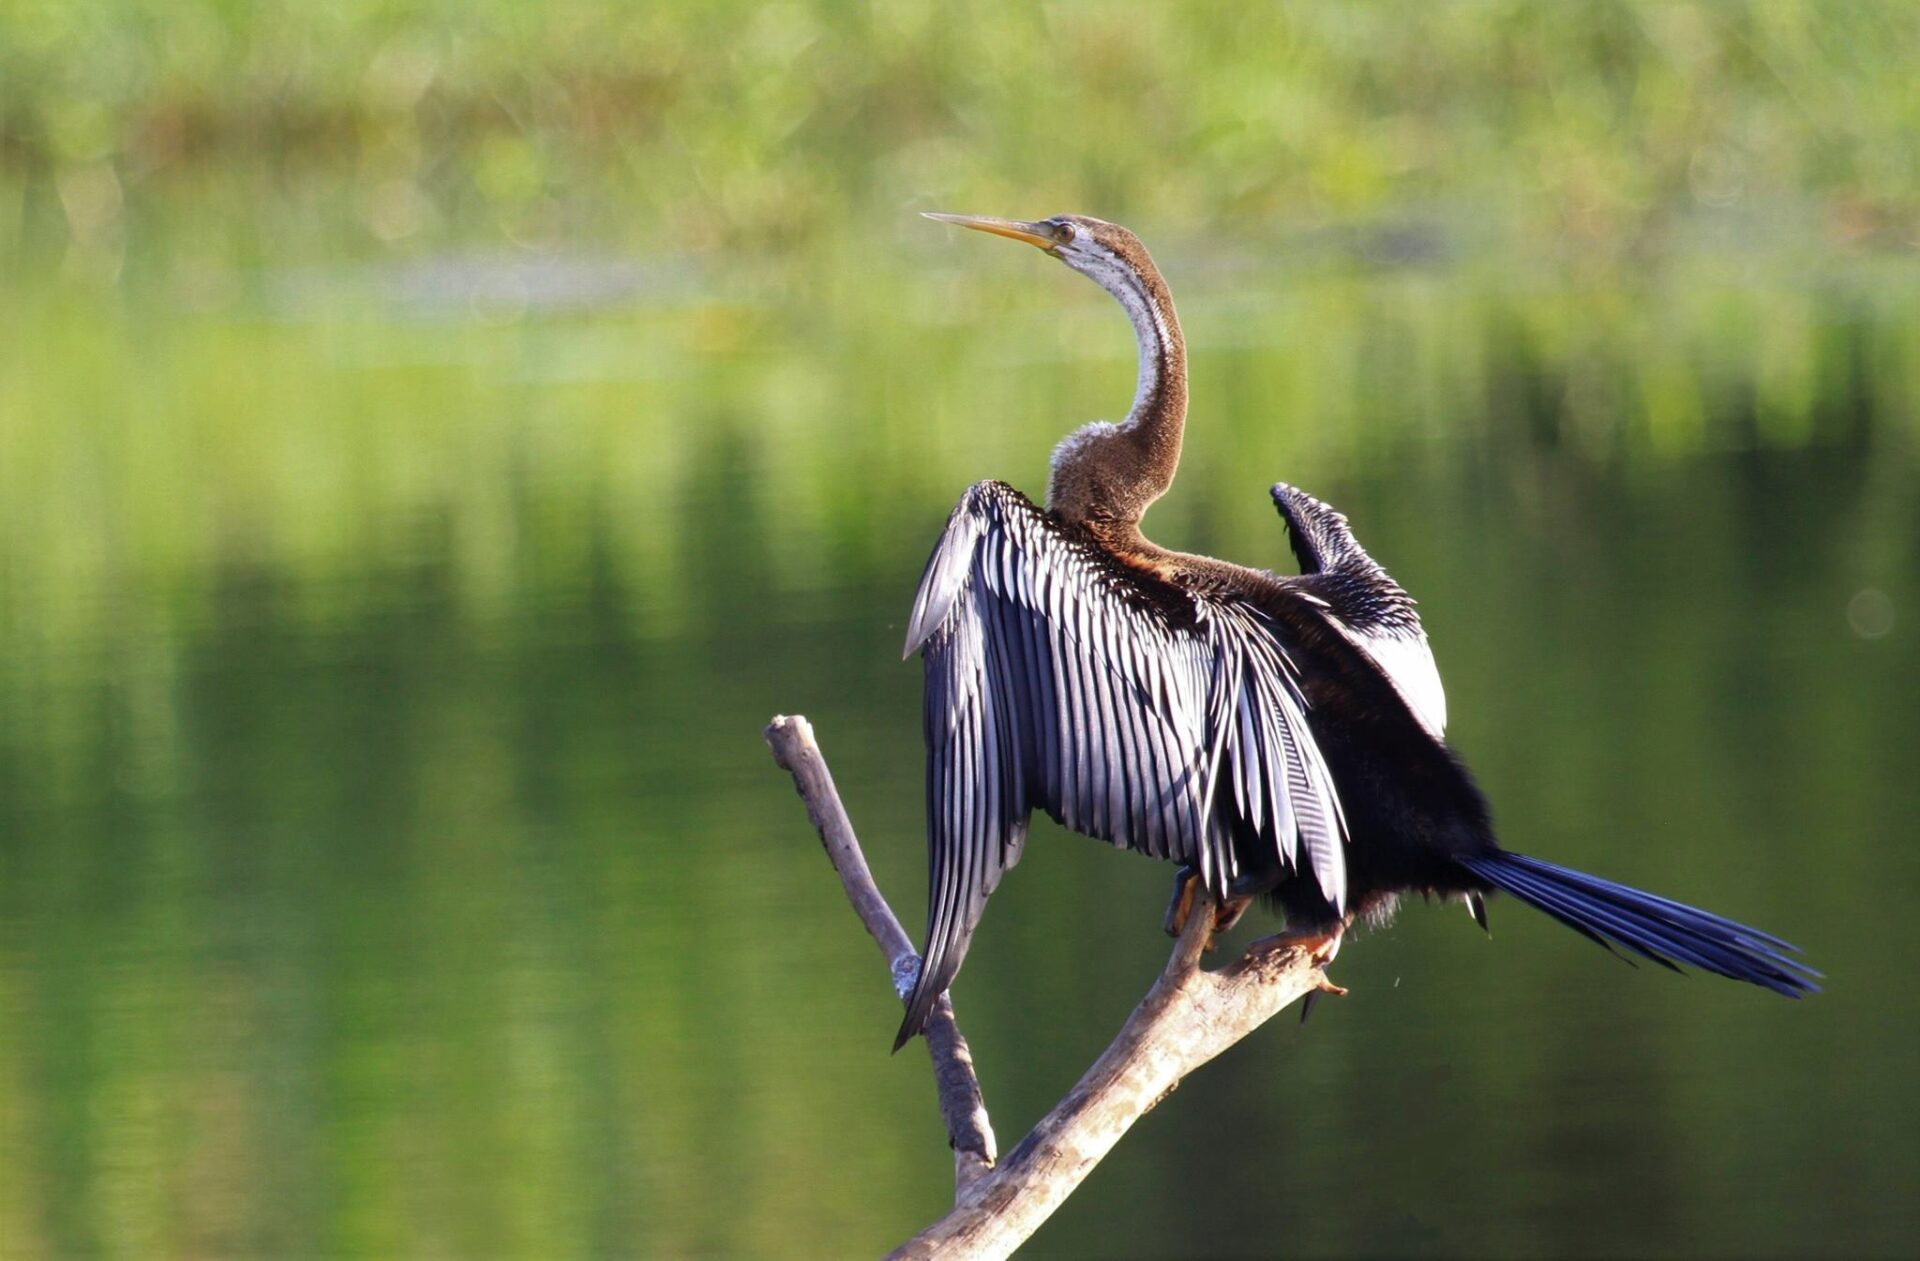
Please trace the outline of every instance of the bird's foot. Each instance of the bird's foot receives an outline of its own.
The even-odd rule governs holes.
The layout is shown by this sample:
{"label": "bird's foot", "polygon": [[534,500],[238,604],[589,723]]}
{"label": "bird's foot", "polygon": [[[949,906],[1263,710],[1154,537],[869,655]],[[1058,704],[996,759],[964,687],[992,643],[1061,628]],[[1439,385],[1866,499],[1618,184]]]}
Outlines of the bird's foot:
{"label": "bird's foot", "polygon": [[[1344,922],[1330,930],[1314,932],[1288,932],[1256,941],[1249,948],[1250,955],[1257,951],[1270,956],[1293,951],[1305,951],[1315,968],[1324,968],[1336,955],[1346,926]],[[1300,1023],[1305,1025],[1323,995],[1345,996],[1349,990],[1332,982],[1322,974],[1317,980],[1316,988],[1308,992],[1302,1001]]]}
{"label": "bird's foot", "polygon": [[[1297,950],[1306,952],[1315,967],[1324,967],[1337,955],[1345,927],[1344,923],[1329,930],[1306,932],[1287,932],[1258,940],[1249,947],[1249,952],[1277,953]],[[1345,993],[1336,987],[1331,987],[1334,991]],[[1332,983],[1328,983],[1323,989],[1330,987]]]}
{"label": "bird's foot", "polygon": [[1330,994],[1337,996],[1345,996],[1349,991],[1344,987],[1336,985],[1322,976],[1317,987],[1306,994],[1302,1002],[1299,1024],[1303,1025],[1307,1022],[1323,995]]}
{"label": "bird's foot", "polygon": [[1191,915],[1194,899],[1201,887],[1198,873],[1189,867],[1181,866],[1176,874],[1173,891],[1164,917],[1163,928],[1167,935],[1177,939],[1183,932],[1188,919]]}
{"label": "bird's foot", "polygon": [[[1205,890],[1198,873],[1189,867],[1182,866],[1176,876],[1175,885],[1164,918],[1163,927],[1167,935],[1177,939],[1182,933],[1193,911],[1195,901]],[[1214,936],[1231,930],[1239,921],[1251,903],[1251,896],[1230,897],[1215,907],[1213,925],[1204,948],[1209,953],[1215,949]]]}
{"label": "bird's foot", "polygon": [[1253,901],[1252,896],[1230,896],[1216,908],[1213,931],[1217,934],[1228,932],[1236,926]]}

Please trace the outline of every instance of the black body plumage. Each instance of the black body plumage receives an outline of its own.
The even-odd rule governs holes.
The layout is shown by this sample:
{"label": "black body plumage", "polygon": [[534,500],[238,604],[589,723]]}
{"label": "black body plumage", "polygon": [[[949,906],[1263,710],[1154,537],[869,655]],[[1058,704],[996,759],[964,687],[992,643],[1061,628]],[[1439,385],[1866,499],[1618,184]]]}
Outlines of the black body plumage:
{"label": "black body plumage", "polygon": [[1444,738],[1446,700],[1413,601],[1363,549],[1340,513],[1284,483],[1271,489],[1302,572],[1292,578],[1157,548],[1137,533],[1138,514],[1171,480],[1185,408],[1183,352],[1165,288],[1132,234],[1097,221],[1065,217],[1041,225],[979,220],[990,231],[1086,252],[1066,259],[1122,298],[1142,343],[1141,388],[1128,424],[1083,429],[1057,452],[1051,496],[1076,508],[1043,510],[1002,482],[981,482],[963,495],[929,561],[912,608],[905,649],[924,655],[930,887],[925,955],[895,1047],[920,1030],[933,1003],[957,974],[988,897],[1020,856],[1035,808],[1077,832],[1190,868],[1219,900],[1260,894],[1285,911],[1290,932],[1338,934],[1356,914],[1384,914],[1405,891],[1462,899],[1484,924],[1481,896],[1499,889],[1590,936],[1673,967],[1680,962],[1797,997],[1818,987],[1781,939],[1676,902],[1500,849],[1485,800]]}

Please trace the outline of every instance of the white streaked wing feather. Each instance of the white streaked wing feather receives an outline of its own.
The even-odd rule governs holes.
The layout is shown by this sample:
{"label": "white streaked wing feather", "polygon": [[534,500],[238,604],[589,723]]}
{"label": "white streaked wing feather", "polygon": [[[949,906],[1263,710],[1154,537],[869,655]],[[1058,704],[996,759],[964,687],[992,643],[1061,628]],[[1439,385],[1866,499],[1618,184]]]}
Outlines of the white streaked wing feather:
{"label": "white streaked wing feather", "polygon": [[1400,628],[1363,633],[1356,631],[1335,619],[1335,623],[1343,633],[1373,659],[1414,714],[1436,739],[1444,738],[1447,719],[1446,698],[1435,660],[1424,632],[1416,628]]}
{"label": "white streaked wing feather", "polygon": [[1413,600],[1360,545],[1345,516],[1306,492],[1282,483],[1272,486],[1271,497],[1286,522],[1304,577],[1295,590],[1296,597],[1320,609],[1326,621],[1371,658],[1413,715],[1436,740],[1443,740],[1447,716],[1444,690]]}
{"label": "white streaked wing feather", "polygon": [[[1306,725],[1305,706],[1270,621],[1234,600],[1193,600],[1190,625],[1173,625],[1015,491],[984,482],[963,496],[930,560],[914,603],[906,642],[926,657],[930,887],[927,956],[902,1029],[914,1028],[957,970],[985,901],[1020,855],[1029,810],[1042,805],[1069,826],[1121,846],[1193,864],[1217,893],[1238,873],[1243,856],[1234,850],[1234,818],[1275,843],[1283,867],[1312,869],[1333,905],[1343,906],[1345,881],[1338,806],[1330,776]],[[1214,791],[1224,773],[1232,790]]]}

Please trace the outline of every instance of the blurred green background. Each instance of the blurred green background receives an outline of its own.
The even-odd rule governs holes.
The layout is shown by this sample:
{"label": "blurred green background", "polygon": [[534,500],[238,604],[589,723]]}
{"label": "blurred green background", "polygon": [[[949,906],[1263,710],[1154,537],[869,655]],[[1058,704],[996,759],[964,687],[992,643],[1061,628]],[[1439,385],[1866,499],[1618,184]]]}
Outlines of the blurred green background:
{"label": "blurred green background", "polygon": [[[1450,689],[1455,742],[1480,772],[1509,844],[1743,917],[1803,943],[1830,990],[1800,1005],[1721,981],[1624,968],[1541,916],[1496,903],[1490,944],[1456,908],[1420,908],[1348,945],[1334,973],[1353,996],[1260,1032],[1151,1115],[1031,1245],[1033,1255],[1910,1255],[1920,1243],[1920,1006],[1913,989],[1920,739],[1920,9],[1904,4],[998,5],[2,2],[0,37],[0,1256],[869,1256],[939,1214],[952,1186],[922,1053],[885,1054],[898,1008],[758,732],[775,711],[811,715],[882,883],[914,929],[924,906],[917,669],[896,652],[918,568],[958,492],[988,475],[1040,492],[1049,447],[1072,425],[1126,408],[1133,349],[1106,296],[1031,252],[924,223],[915,210],[1098,214],[1136,227],[1168,273],[1192,344],[1195,413],[1181,480],[1148,522],[1159,542],[1285,568],[1265,485],[1282,477],[1334,502],[1422,603]],[[1170,872],[1045,828],[995,901],[956,996],[1003,1142],[1010,1145],[1104,1045],[1165,955],[1157,925]]]}

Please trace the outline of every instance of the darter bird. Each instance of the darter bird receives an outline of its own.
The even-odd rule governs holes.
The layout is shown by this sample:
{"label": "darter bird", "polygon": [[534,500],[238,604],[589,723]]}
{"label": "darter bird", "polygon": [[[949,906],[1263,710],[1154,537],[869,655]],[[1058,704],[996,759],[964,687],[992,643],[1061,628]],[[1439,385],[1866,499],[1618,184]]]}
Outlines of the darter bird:
{"label": "darter bird", "polygon": [[1123,306],[1138,340],[1138,386],[1126,420],[1078,428],[1055,449],[1044,509],[1004,482],[982,481],[961,497],[928,563],[913,605],[904,651],[923,654],[930,890],[924,959],[894,1048],[921,1030],[933,1003],[956,977],[988,897],[1020,856],[1035,807],[1074,831],[1181,866],[1166,926],[1176,932],[1204,888],[1224,930],[1257,895],[1284,912],[1288,936],[1329,960],[1354,917],[1383,918],[1408,891],[1463,902],[1484,929],[1486,894],[1504,891],[1612,950],[1615,944],[1670,968],[1683,963],[1795,997],[1818,989],[1795,947],[1772,935],[1656,895],[1500,848],[1483,794],[1445,740],[1446,698],[1413,599],[1362,549],[1341,513],[1286,483],[1270,488],[1301,572],[1291,577],[1158,547],[1140,532],[1143,513],[1170,488],[1180,456],[1189,398],[1184,342],[1167,285],[1133,232],[1077,214],[1033,222],[931,213],[932,218],[1031,244],[1097,283]]}

